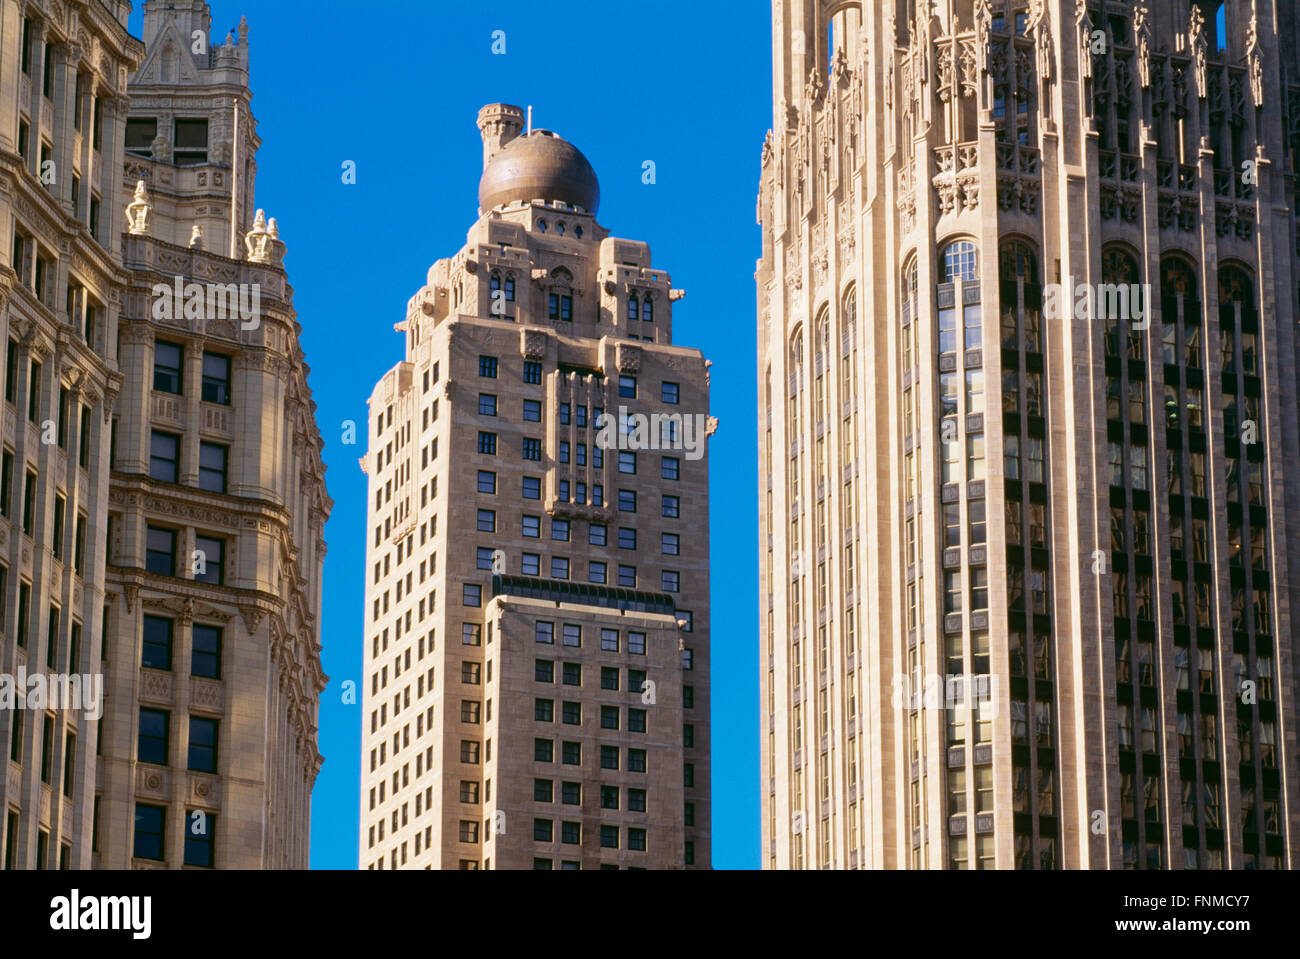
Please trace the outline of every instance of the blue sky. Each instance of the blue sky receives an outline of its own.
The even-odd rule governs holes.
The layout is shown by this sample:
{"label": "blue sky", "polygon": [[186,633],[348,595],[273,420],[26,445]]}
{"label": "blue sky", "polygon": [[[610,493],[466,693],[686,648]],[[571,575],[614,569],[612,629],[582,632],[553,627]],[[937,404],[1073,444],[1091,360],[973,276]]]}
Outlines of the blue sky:
{"label": "blue sky", "polygon": [[[727,3],[560,0],[476,4],[371,0],[362,7],[339,0],[213,1],[213,36],[220,41],[244,13],[250,21],[253,107],[264,143],[258,155],[257,205],[278,218],[316,400],[334,511],[326,530],[324,667],[332,682],[321,699],[321,750],[327,760],[314,792],[312,867],[356,868],[361,707],[341,704],[340,683],[352,678],[361,686],[366,490],[357,462],[363,448],[340,445],[344,420],[366,421],[365,401],[378,378],[402,357],[402,339],[393,329],[434,261],[457,252],[476,216],[482,145],[474,122],[480,105],[496,101],[534,106],[535,126],[554,130],[584,150],[601,179],[600,223],[616,235],[649,242],[654,260],[689,296],[675,307],[675,342],[699,348],[712,360],[712,411],[722,422],[711,444],[714,865],[719,868],[757,868],[759,850],[758,747],[755,315],[754,267],[761,250],[755,210],[762,138],[771,124],[770,6],[762,0]],[[357,185],[342,184],[342,163],[357,163]],[[643,161],[656,162],[657,184],[642,184]],[[506,55],[490,52],[495,30],[506,32]],[[141,35],[141,3],[137,2],[131,32]]]}

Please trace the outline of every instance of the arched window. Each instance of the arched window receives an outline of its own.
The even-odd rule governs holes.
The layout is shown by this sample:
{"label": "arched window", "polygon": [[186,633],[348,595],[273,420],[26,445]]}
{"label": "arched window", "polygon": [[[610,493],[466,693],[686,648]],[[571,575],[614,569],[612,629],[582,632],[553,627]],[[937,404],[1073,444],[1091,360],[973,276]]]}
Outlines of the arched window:
{"label": "arched window", "polygon": [[[1239,370],[1250,376],[1258,375],[1258,318],[1254,308],[1255,298],[1253,278],[1248,271],[1236,266],[1229,265],[1220,269],[1218,288],[1221,357],[1222,373],[1233,379]],[[1225,419],[1225,435],[1235,434],[1237,428]],[[1225,388],[1225,409],[1236,405]],[[1238,337],[1240,341],[1240,361],[1238,361]]]}
{"label": "arched window", "polygon": [[1226,266],[1219,271],[1219,300],[1221,307],[1225,304],[1240,304],[1247,309],[1254,309],[1254,286],[1251,276],[1243,269],[1233,266]]}
{"label": "arched window", "polygon": [[504,285],[506,301],[514,302],[515,298],[516,282],[513,274],[507,274]]}
{"label": "arched window", "polygon": [[537,222],[538,231],[542,233],[546,233],[548,229],[548,225],[546,219],[539,219]]}
{"label": "arched window", "polygon": [[556,233],[562,237],[565,233],[565,225],[562,221],[556,224]]}
{"label": "arched window", "polygon": [[[1141,274],[1137,260],[1125,249],[1112,246],[1102,250],[1102,282],[1106,287],[1118,289],[1117,293],[1099,291],[1095,305],[1098,315],[1102,315],[1105,332],[1105,351],[1107,356],[1120,356],[1120,322],[1122,318],[1137,320],[1148,315],[1149,305],[1144,302],[1140,282]],[[1131,324],[1128,329],[1128,356],[1132,359],[1144,359],[1142,331],[1133,329]],[[1073,291],[1066,291],[1066,297],[1073,297]]]}
{"label": "arched window", "polygon": [[646,323],[654,323],[654,310],[653,299],[648,293],[644,299],[642,305],[642,320]]}
{"label": "arched window", "polygon": [[1001,245],[999,260],[999,278],[1001,283],[1013,283],[1018,279],[1022,279],[1026,282],[1035,284],[1039,283],[1039,274],[1037,256],[1029,244],[1019,240],[1013,240]]}
{"label": "arched window", "polygon": [[790,358],[792,367],[802,367],[803,363],[803,332],[801,327],[793,335],[791,339],[791,349]]}
{"label": "arched window", "polygon": [[968,282],[973,283],[977,281],[977,251],[974,243],[967,240],[960,240],[949,244],[942,253],[943,283],[952,283],[959,279],[964,283]]}
{"label": "arched window", "polygon": [[573,234],[575,238],[581,239],[583,236],[583,229],[581,225],[574,226]]}
{"label": "arched window", "polygon": [[1197,281],[1195,270],[1181,258],[1169,257],[1162,262],[1161,271],[1161,294],[1163,299],[1196,299]]}
{"label": "arched window", "polygon": [[627,307],[627,317],[629,321],[635,321],[639,319],[639,299],[637,293],[632,293],[629,297]]}
{"label": "arched window", "polygon": [[490,290],[493,295],[501,290],[501,275],[497,272],[492,272],[490,280]]}

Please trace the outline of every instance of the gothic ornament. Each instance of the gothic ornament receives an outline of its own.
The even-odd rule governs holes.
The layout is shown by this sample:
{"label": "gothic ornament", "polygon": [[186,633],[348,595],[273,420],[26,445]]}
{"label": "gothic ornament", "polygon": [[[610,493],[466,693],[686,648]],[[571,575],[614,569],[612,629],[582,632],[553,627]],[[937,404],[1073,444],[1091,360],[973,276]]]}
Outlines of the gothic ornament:
{"label": "gothic ornament", "polygon": [[1263,62],[1259,39],[1257,10],[1252,2],[1252,14],[1247,29],[1246,58],[1253,100],[1256,108],[1262,108],[1264,99]]}
{"label": "gothic ornament", "polygon": [[133,201],[126,208],[128,231],[131,235],[149,236],[149,219],[151,211],[151,207],[148,201],[144,180],[138,180],[135,188]]}
{"label": "gothic ornament", "polygon": [[1207,66],[1208,42],[1204,30],[1204,14],[1198,5],[1192,4],[1187,37],[1192,53],[1197,93],[1200,99],[1206,99],[1208,90]]}
{"label": "gothic ornament", "polygon": [[1150,87],[1151,83],[1150,64],[1149,60],[1152,40],[1152,32],[1149,12],[1145,2],[1138,2],[1135,8],[1134,18],[1137,53],[1137,61],[1141,85],[1144,89]]}

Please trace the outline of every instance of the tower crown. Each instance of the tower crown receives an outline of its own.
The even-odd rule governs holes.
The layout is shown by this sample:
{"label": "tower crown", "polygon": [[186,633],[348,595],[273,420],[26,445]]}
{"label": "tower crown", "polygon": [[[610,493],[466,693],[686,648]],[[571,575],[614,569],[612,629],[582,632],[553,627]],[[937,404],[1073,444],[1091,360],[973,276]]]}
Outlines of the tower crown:
{"label": "tower crown", "polygon": [[484,137],[485,166],[479,187],[479,208],[486,211],[518,201],[529,202],[536,199],[567,203],[594,215],[599,207],[600,192],[598,178],[587,158],[575,146],[551,131],[539,129],[520,136],[518,122],[523,116],[517,107],[494,105],[480,110],[479,125]]}

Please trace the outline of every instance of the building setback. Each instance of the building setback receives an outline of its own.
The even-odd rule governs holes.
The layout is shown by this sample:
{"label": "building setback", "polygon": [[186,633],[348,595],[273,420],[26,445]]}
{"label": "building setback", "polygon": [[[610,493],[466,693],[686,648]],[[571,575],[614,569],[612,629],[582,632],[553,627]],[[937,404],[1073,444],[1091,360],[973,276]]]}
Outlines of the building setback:
{"label": "building setback", "polygon": [[[682,295],[651,262],[647,244],[614,238],[595,221],[600,192],[594,171],[575,147],[547,130],[526,130],[521,109],[494,103],[478,114],[485,151],[477,220],[456,256],[436,262],[397,329],[405,335],[405,359],[382,378],[370,398],[369,450],[361,462],[369,481],[360,863],[366,869],[706,868],[710,865],[708,467],[708,364],[698,351],[672,345],[672,303]],[[602,412],[618,419],[622,407],[627,417],[601,432]]]}
{"label": "building setback", "polygon": [[[763,863],[770,868],[1295,868],[1300,828],[1293,607],[1300,594],[1300,447],[1296,427],[1296,139],[1300,126],[1296,21],[1290,9],[1249,0],[1151,0],[1137,3],[890,0],[876,4],[774,2],[775,126],[764,148],[759,210],[765,241],[758,272],[761,607]],[[973,677],[974,708],[949,700],[947,677]]]}
{"label": "building setback", "polygon": [[[0,710],[0,735],[8,745],[3,862],[6,868],[307,868],[311,789],[322,762],[316,745],[317,699],[324,686],[318,638],[323,525],[332,504],[325,493],[320,442],[276,225],[252,207],[257,131],[249,109],[247,27],[209,48],[210,8],[201,0],[144,4],[144,44],[126,32],[130,3],[52,5],[52,13],[6,0],[0,7],[3,72],[0,208],[13,232],[12,287],[4,313],[9,349],[0,543],[5,635],[0,673],[71,673],[103,678],[103,719],[65,708]],[[233,162],[239,163],[234,253],[231,244]]]}

